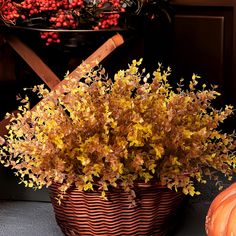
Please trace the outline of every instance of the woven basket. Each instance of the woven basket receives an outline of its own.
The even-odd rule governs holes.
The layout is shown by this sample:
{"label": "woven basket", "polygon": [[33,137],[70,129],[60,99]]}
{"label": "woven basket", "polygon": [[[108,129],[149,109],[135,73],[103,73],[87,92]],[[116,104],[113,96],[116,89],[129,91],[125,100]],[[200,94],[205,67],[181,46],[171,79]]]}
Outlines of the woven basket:
{"label": "woven basket", "polygon": [[59,195],[58,185],[54,185],[50,187],[50,193],[51,199],[54,209],[56,220],[64,234],[70,236],[85,236],[89,235],[98,236],[123,236],[127,235],[134,236],[159,236],[166,235],[168,231],[172,228],[174,222],[173,219],[177,212],[184,198],[182,193],[178,193],[156,185],[144,185],[140,186],[135,189],[138,201],[137,207],[130,207],[130,201],[128,198],[128,194],[120,189],[114,189],[113,191],[107,192],[108,201],[101,200],[101,192],[83,192],[71,187],[70,191],[64,197],[60,206],[55,198]]}

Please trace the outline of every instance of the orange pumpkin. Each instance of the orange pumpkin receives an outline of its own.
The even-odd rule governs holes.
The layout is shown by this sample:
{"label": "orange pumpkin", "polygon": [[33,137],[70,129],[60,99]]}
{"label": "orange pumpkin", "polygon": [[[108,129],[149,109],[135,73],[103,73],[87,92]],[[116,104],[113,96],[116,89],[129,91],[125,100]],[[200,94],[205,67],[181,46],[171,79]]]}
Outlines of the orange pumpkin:
{"label": "orange pumpkin", "polygon": [[211,204],[206,217],[205,227],[208,236],[236,236],[236,183],[234,183],[227,188],[219,194],[216,197]]}

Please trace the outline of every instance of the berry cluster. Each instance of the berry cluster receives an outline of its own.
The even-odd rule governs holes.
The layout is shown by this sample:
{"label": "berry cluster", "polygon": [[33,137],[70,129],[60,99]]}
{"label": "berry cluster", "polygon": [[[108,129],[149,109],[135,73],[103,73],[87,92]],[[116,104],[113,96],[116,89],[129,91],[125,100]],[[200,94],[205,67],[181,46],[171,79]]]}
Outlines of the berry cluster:
{"label": "berry cluster", "polygon": [[18,10],[17,4],[16,4],[10,0],[0,0],[0,19],[2,18],[3,21],[7,24],[15,24],[16,20],[16,19],[20,17]]}
{"label": "berry cluster", "polygon": [[41,39],[45,40],[47,42],[45,43],[47,46],[50,45],[52,43],[60,43],[61,41],[59,37],[59,33],[57,32],[40,32],[40,35]]}
{"label": "berry cluster", "polygon": [[[34,23],[37,18],[37,23],[46,28],[57,29],[92,29],[97,30],[110,28],[118,25],[120,16],[121,13],[125,11],[125,7],[124,0],[53,0],[0,0],[0,20],[3,20],[6,24],[23,25],[35,24]],[[41,32],[41,38],[45,40],[47,45],[54,42],[60,43],[59,34],[55,32]]]}
{"label": "berry cluster", "polygon": [[93,28],[96,29],[96,30],[110,28],[111,26],[115,26],[118,25],[119,20],[120,16],[121,15],[117,13],[113,13],[109,14],[103,13],[104,14],[100,14],[101,20],[98,24],[98,25]]}
{"label": "berry cluster", "polygon": [[58,0],[25,0],[20,3],[22,8],[24,9],[28,9],[30,15],[41,13],[47,11],[56,11],[66,9],[64,10],[71,9],[84,5],[83,4],[83,0]]}
{"label": "berry cluster", "polygon": [[52,29],[53,28],[63,28],[74,29],[78,27],[78,22],[75,16],[72,11],[64,11],[60,9],[57,13],[49,18],[49,22],[51,22]]}

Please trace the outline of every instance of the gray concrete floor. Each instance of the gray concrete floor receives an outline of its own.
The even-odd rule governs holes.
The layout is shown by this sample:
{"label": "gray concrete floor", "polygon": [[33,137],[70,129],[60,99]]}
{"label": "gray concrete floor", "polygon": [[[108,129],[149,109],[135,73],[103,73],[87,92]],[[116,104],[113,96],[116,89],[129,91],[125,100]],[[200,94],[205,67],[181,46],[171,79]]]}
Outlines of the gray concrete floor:
{"label": "gray concrete floor", "polygon": [[38,202],[16,201],[0,201],[0,236],[63,236],[59,228],[56,223],[54,216],[53,210],[51,204],[46,202]]}
{"label": "gray concrete floor", "polygon": [[[63,235],[60,230],[56,223],[53,210],[51,204],[47,202],[14,201],[0,201],[0,236],[61,236]],[[205,236],[204,225],[205,218],[207,210],[209,206],[209,202],[198,202],[194,203],[189,203],[185,210],[182,213],[182,215],[179,221],[178,227],[175,232],[172,233],[171,236]]]}

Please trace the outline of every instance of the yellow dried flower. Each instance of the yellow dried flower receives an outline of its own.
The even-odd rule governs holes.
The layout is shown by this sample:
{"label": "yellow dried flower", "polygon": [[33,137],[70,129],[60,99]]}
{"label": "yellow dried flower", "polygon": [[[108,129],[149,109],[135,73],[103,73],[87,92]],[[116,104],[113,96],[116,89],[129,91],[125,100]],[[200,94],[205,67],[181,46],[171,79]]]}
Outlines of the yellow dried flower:
{"label": "yellow dried flower", "polygon": [[194,189],[193,179],[205,184],[204,176],[216,177],[211,170],[221,171],[229,179],[236,170],[235,146],[236,148],[235,134],[222,133],[219,128],[221,123],[228,117],[233,114],[233,106],[228,106],[219,110],[213,108],[211,103],[219,94],[213,89],[206,89],[206,85],[201,86],[201,91],[197,89],[199,77],[194,74],[187,90],[184,90],[182,79],[176,84],[168,79],[172,69],[163,70],[161,64],[153,74],[146,74],[144,69],[140,71],[141,60],[132,60],[127,70],[119,70],[113,80],[109,79],[103,68],[99,66],[94,69],[89,65],[82,65],[79,72],[82,76],[80,81],[75,78],[66,78],[67,84],[60,90],[49,93],[42,85],[32,88],[40,97],[44,97],[44,101],[33,110],[29,110],[29,97],[23,98],[18,115],[9,116],[12,122],[8,127],[8,135],[0,139],[0,161],[3,165],[13,167],[24,186],[36,188],[48,187],[54,182],[62,183],[61,189],[64,193],[72,183],[80,190],[93,190],[94,184],[98,185],[102,193],[102,198],[106,199],[105,194],[109,186],[123,186],[124,190],[130,191],[135,182],[142,182],[157,181],[177,191],[180,187],[184,193],[192,195],[200,193]]}

